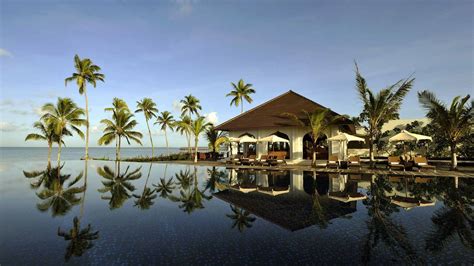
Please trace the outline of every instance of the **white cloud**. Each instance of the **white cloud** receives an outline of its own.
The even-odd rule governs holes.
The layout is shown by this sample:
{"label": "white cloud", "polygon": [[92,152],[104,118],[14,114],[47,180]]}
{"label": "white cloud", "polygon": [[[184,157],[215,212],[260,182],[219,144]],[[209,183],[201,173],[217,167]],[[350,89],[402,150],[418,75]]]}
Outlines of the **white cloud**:
{"label": "white cloud", "polygon": [[180,17],[184,17],[190,15],[193,11],[193,4],[197,2],[198,1],[192,0],[175,0],[175,1],[177,8],[173,11],[172,16],[174,18]]}
{"label": "white cloud", "polygon": [[19,128],[18,126],[10,122],[0,122],[0,131],[5,132],[10,132],[18,130]]}
{"label": "white cloud", "polygon": [[181,113],[181,108],[183,107],[183,103],[182,103],[178,100],[174,100],[172,106],[174,111],[178,113]]}
{"label": "white cloud", "polygon": [[12,53],[2,48],[0,48],[0,57],[11,57],[13,56]]}
{"label": "white cloud", "polygon": [[218,121],[218,119],[217,112],[210,112],[212,113],[205,114],[205,120],[209,123],[213,123],[211,124],[217,125]]}
{"label": "white cloud", "polygon": [[101,123],[99,124],[93,125],[90,130],[91,130],[91,133],[102,133],[105,128],[105,125]]}

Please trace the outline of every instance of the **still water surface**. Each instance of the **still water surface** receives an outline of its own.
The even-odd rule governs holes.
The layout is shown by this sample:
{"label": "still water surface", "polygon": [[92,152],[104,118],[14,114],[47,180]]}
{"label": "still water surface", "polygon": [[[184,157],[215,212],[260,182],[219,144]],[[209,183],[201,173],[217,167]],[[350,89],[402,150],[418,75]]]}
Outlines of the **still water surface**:
{"label": "still water surface", "polygon": [[7,159],[2,155],[0,174],[0,265],[34,264],[167,264],[296,264],[324,264],[437,263],[474,264],[473,220],[474,186],[473,179],[425,178],[404,178],[384,176],[332,175],[293,171],[237,171],[216,167],[198,167],[174,164],[122,163],[118,165],[112,162],[65,160],[60,168],[47,169],[45,161],[25,152]]}

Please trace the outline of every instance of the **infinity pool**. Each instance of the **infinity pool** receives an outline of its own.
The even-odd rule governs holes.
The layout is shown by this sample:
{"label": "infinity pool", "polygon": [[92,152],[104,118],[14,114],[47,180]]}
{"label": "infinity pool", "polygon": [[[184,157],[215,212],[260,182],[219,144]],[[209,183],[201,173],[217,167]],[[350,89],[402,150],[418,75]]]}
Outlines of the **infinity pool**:
{"label": "infinity pool", "polygon": [[285,171],[239,171],[222,168],[169,164],[125,163],[119,164],[95,161],[65,161],[60,168],[49,168],[41,161],[26,162],[17,161],[2,164],[0,194],[0,265],[35,264],[120,264],[326,264],[435,263],[474,264],[473,226],[474,179],[432,178],[403,178],[392,176],[333,175],[309,172]]}

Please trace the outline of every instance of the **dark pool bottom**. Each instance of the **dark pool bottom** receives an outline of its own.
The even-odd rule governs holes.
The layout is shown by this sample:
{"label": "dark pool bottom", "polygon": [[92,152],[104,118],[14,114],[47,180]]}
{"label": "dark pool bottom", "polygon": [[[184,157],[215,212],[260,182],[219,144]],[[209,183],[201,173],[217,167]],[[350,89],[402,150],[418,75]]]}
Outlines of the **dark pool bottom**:
{"label": "dark pool bottom", "polygon": [[392,176],[375,176],[318,174],[293,171],[238,171],[222,168],[133,163],[117,165],[111,163],[68,161],[60,168],[48,168],[38,162],[27,163],[19,162],[3,165],[1,173],[0,228],[0,265],[34,264],[183,264],[362,264],[439,263],[474,264],[473,237],[473,208],[474,179],[432,178],[403,178]]}

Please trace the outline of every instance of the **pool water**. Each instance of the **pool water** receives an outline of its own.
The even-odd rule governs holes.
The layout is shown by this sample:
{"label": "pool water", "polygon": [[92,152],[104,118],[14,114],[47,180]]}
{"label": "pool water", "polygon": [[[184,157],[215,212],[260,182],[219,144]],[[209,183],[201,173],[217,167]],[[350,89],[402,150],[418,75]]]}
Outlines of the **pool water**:
{"label": "pool water", "polygon": [[188,264],[364,264],[435,263],[474,264],[474,179],[434,178],[404,178],[393,176],[336,175],[311,172],[234,170],[223,168],[173,164],[125,163],[67,160],[59,167],[48,168],[43,161],[14,161],[3,163],[0,169],[0,265],[37,264]]}

